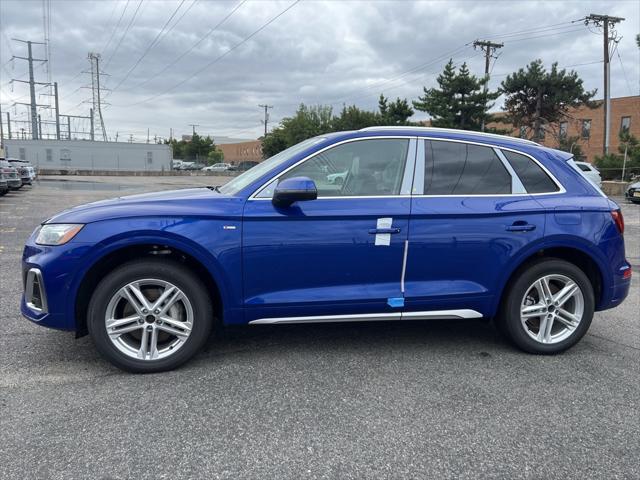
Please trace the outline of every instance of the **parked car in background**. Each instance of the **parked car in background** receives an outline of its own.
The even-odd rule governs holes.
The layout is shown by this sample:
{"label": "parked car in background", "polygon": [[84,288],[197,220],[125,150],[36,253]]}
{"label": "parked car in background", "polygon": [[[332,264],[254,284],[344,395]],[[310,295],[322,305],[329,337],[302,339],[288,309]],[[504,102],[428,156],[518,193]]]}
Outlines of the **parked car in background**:
{"label": "parked car in background", "polygon": [[25,184],[24,179],[25,179],[24,172],[25,168],[29,179],[28,184],[31,185],[36,178],[37,174],[35,169],[30,162],[24,160],[14,159],[9,158],[8,161],[20,172],[21,179]]}
{"label": "parked car in background", "polygon": [[218,171],[228,171],[231,165],[228,163],[217,163],[212,165],[202,168],[203,171],[217,172]]}
{"label": "parked car in background", "polygon": [[633,203],[640,203],[640,180],[633,182],[628,185],[625,191],[625,197]]}
{"label": "parked car in background", "polygon": [[260,163],[256,161],[243,161],[235,165],[231,165],[229,169],[229,170],[234,171],[238,171],[243,172],[248,170],[254,167]]}
{"label": "parked car in background", "polygon": [[349,172],[348,171],[344,171],[344,172],[335,173],[327,175],[327,181],[329,184],[342,185]]}
{"label": "parked car in background", "polygon": [[0,196],[4,196],[9,190],[8,182],[7,181],[1,173],[0,176]]}
{"label": "parked car in background", "polygon": [[0,171],[4,179],[7,180],[8,186],[10,190],[16,190],[21,188],[23,184],[20,176],[17,169],[13,166],[8,161],[1,157],[0,158]]}
{"label": "parked car in background", "polygon": [[602,183],[601,174],[591,163],[579,161],[574,161],[575,165],[580,169],[583,174],[597,186],[601,189]]}
{"label": "parked car in background", "polygon": [[172,168],[175,170],[179,170],[183,162],[182,160],[178,159],[173,159],[171,163]]}
{"label": "parked car in background", "polygon": [[[633,269],[625,257],[622,210],[571,165],[573,155],[520,139],[477,132],[415,127],[374,127],[350,132],[337,132],[309,139],[274,156],[222,186],[147,193],[92,203],[61,212],[45,221],[30,236],[23,251],[24,293],[20,307],[24,316],[38,325],[90,334],[98,351],[119,368],[137,372],[161,371],[177,367],[195,355],[219,326],[387,320],[466,319],[492,318],[508,339],[524,351],[540,354],[557,354],[576,344],[586,334],[595,312],[615,307],[628,296]],[[348,171],[341,187],[328,184],[327,174]]]}
{"label": "parked car in background", "polygon": [[10,159],[6,159],[17,171],[21,181],[21,185],[31,185],[32,183],[31,175],[26,165],[23,161],[15,159]]}

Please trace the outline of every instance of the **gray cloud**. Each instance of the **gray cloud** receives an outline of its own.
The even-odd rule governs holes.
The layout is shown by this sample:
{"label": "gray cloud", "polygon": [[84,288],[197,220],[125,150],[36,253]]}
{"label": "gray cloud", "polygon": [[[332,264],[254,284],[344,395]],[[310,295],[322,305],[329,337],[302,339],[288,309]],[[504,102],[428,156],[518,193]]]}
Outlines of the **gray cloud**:
{"label": "gray cloud", "polygon": [[[238,1],[185,0],[172,23],[189,9],[180,22],[155,45],[117,90],[106,96],[110,106],[103,110],[108,134],[133,135],[141,141],[149,127],[151,135],[168,136],[170,127],[178,134],[190,131],[189,123],[198,123],[202,133],[253,138],[261,133],[259,102],[273,104],[272,121],[291,114],[299,103],[332,103],[337,110],[344,103],[354,103],[365,108],[374,108],[379,94],[415,99],[425,86],[431,86],[451,54],[457,64],[467,61],[472,71],[481,76],[485,63],[479,52],[466,44],[478,37],[506,42],[493,68],[492,86],[496,87],[506,74],[539,57],[548,65],[557,60],[560,66],[574,65],[589,89],[601,89],[602,73],[602,59],[602,35],[588,30],[581,22],[567,23],[593,12],[627,17],[617,30],[622,39],[618,48],[626,73],[626,80],[617,53],[612,60],[612,96],[638,94],[640,60],[634,37],[640,29],[640,4],[636,1],[440,1],[426,2],[302,1],[262,31],[200,74],[193,73],[238,43],[292,3],[292,1],[247,1],[218,29],[197,48],[160,75],[164,67],[188,49],[238,5]],[[79,72],[88,69],[87,51],[102,53],[106,87],[116,88],[182,0],[145,0],[125,37],[124,32],[140,0],[130,0],[118,29],[114,30],[127,1],[51,0],[51,40],[52,78],[60,83],[62,113],[86,114],[90,90],[79,88],[89,83],[88,75]],[[9,75],[24,79],[25,62],[7,63],[12,52],[20,56],[24,46],[6,40],[13,37],[37,40],[43,39],[42,2],[1,0],[0,96],[4,111],[14,100],[25,101],[26,87],[18,84],[10,92]],[[15,108],[19,119],[28,119],[24,106]],[[43,66],[35,69],[39,80],[47,80]],[[551,25],[550,29],[541,33],[534,30]],[[524,32],[514,36],[501,36],[512,32]]]}

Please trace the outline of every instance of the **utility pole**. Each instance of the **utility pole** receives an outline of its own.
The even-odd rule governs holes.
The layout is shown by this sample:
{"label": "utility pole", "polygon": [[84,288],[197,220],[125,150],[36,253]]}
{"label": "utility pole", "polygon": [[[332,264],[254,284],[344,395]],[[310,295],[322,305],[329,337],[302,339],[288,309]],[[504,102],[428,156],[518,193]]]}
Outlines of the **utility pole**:
{"label": "utility pole", "polygon": [[2,115],[1,108],[1,104],[0,106],[0,147],[3,143],[4,134],[3,129]]}
{"label": "utility pole", "polygon": [[92,107],[90,110],[90,137],[91,141],[95,141],[95,131],[94,114],[94,110]]}
{"label": "utility pole", "polygon": [[609,115],[610,109],[610,59],[609,44],[610,40],[617,41],[617,35],[613,29],[613,36],[610,36],[609,29],[614,27],[616,23],[622,22],[626,18],[618,17],[612,17],[607,15],[591,14],[585,18],[585,25],[593,24],[597,27],[603,27],[603,42],[604,64],[604,122],[605,132],[603,144],[603,154],[607,154],[609,149],[610,133]]}
{"label": "utility pole", "polygon": [[10,113],[8,112],[6,112],[7,122],[7,129],[8,139],[12,139],[11,128],[10,117]]}
{"label": "utility pole", "polygon": [[[45,45],[41,42],[35,42],[13,38],[12,40],[27,44],[28,57],[12,56],[12,59],[20,59],[28,62],[29,81],[21,81],[23,83],[28,83],[30,88],[30,106],[31,126],[32,138],[37,140],[39,138],[37,105],[35,91],[35,84],[51,85],[47,83],[35,82],[34,76],[33,63],[34,61],[41,62],[46,62],[46,59],[37,59],[33,58],[32,47],[33,44]],[[14,79],[12,81],[20,81]]]}
{"label": "utility pole", "polygon": [[195,126],[196,127],[201,125],[197,124],[190,124],[188,125],[192,126],[192,135],[195,136],[196,134]]}
{"label": "utility pole", "polygon": [[266,137],[267,134],[269,117],[268,110],[274,107],[272,105],[262,104],[261,104],[257,106],[264,109],[264,121],[263,119],[264,127],[264,136]]}
{"label": "utility pole", "polygon": [[[490,60],[493,56],[493,52],[494,52],[498,49],[503,47],[505,43],[497,43],[489,41],[484,40],[484,41],[477,40],[473,42],[474,49],[479,48],[484,52],[485,56],[485,78],[484,93],[486,94],[488,91],[488,87],[490,67]],[[483,117],[481,127],[481,131],[485,132],[485,122]]]}
{"label": "utility pole", "polygon": [[58,86],[57,82],[54,82],[54,94],[55,110],[56,132],[56,139],[60,141],[60,126],[59,109],[59,105]]}

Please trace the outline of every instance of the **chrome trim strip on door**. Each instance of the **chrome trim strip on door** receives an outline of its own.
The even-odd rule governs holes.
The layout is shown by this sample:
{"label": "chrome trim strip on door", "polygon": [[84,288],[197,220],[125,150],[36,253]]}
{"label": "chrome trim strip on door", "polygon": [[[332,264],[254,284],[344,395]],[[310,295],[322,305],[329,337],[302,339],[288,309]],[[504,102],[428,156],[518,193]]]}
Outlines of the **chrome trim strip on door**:
{"label": "chrome trim strip on door", "polygon": [[482,314],[474,310],[468,309],[456,309],[452,310],[431,311],[411,312],[402,312],[402,319],[411,320],[443,319],[465,319],[482,318]]}
{"label": "chrome trim strip on door", "polygon": [[317,316],[289,317],[265,318],[254,320],[248,323],[252,325],[263,324],[286,324],[309,323],[323,323],[346,322],[396,320],[404,319],[411,320],[444,319],[463,319],[482,318],[482,314],[474,310],[468,309],[456,309],[452,310],[443,310],[412,312],[403,312],[371,314],[339,315]]}
{"label": "chrome trim strip on door", "polygon": [[402,267],[401,280],[401,293],[403,293],[404,295],[405,289],[405,278],[407,262],[408,251],[409,243],[408,239],[404,239],[404,250]]}
{"label": "chrome trim strip on door", "polygon": [[249,324],[280,324],[303,323],[322,323],[343,322],[366,321],[378,321],[400,319],[402,314],[398,312],[393,313],[367,314],[345,315],[312,316],[300,317],[290,317],[266,318],[250,321]]}

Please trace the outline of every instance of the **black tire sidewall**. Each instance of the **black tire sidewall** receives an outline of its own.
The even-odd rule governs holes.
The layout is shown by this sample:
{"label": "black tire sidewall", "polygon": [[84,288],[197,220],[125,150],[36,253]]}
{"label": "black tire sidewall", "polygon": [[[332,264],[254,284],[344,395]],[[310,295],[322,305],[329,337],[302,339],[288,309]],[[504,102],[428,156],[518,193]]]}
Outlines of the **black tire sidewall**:
{"label": "black tire sidewall", "polygon": [[[593,317],[595,305],[595,298],[592,285],[589,279],[583,271],[572,263],[559,259],[544,259],[531,264],[518,275],[509,290],[502,307],[500,330],[521,349],[531,353],[544,354],[552,354],[564,351],[577,343],[586,333],[590,326]],[[522,299],[527,290],[537,279],[550,274],[558,274],[566,276],[578,284],[584,297],[584,312],[583,317],[573,334],[561,342],[553,344],[541,344],[530,337],[525,331],[520,319],[520,308]]]}
{"label": "black tire sidewall", "polygon": [[[201,349],[208,338],[213,324],[213,312],[209,295],[203,285],[193,273],[180,264],[172,260],[150,259],[143,259],[127,263],[117,268],[104,277],[95,289],[88,307],[87,320],[88,331],[100,353],[116,366],[127,371],[141,373],[159,372],[174,369],[190,359]],[[170,282],[184,292],[191,304],[194,315],[192,332],[184,344],[173,354],[166,358],[149,361],[138,360],[127,356],[116,348],[109,338],[105,326],[105,314],[108,303],[118,290],[130,282],[145,278],[153,278]]]}

